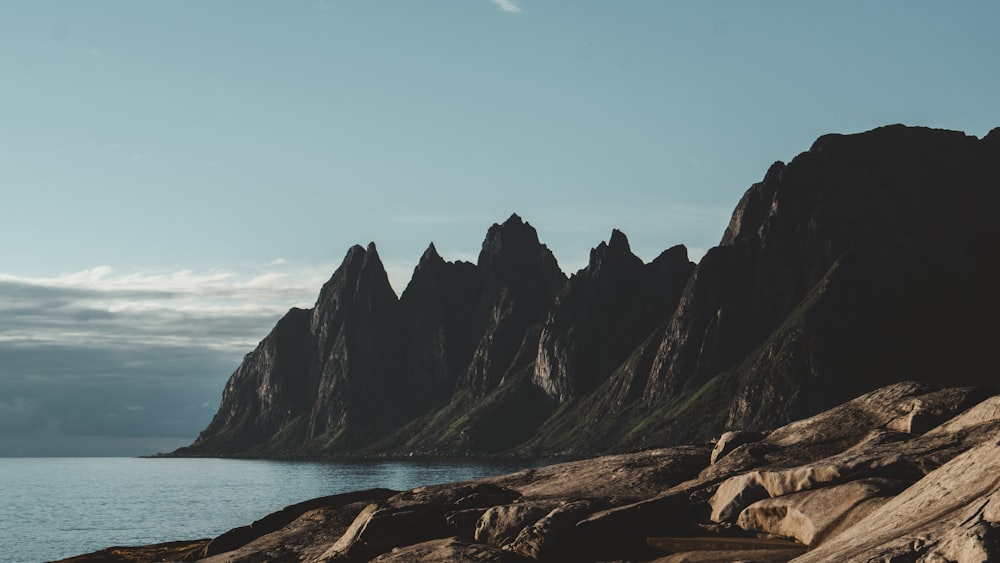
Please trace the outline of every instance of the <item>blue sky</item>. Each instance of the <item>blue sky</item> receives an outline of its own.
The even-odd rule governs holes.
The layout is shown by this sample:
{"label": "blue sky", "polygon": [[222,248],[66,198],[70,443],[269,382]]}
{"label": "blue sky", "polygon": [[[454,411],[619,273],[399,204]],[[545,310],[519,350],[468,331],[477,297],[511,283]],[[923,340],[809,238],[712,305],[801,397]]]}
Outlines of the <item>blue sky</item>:
{"label": "blue sky", "polygon": [[255,1],[10,0],[0,4],[0,190],[0,455],[142,453],[191,440],[212,414],[229,373],[290,305],[309,306],[350,245],[375,240],[398,292],[430,240],[445,258],[473,260],[488,226],[517,212],[537,228],[568,274],[583,266],[590,249],[619,227],[647,261],[672,244],[685,243],[695,258],[718,242],[735,202],[774,160],[789,160],[824,133],[861,131],[891,123],[943,127],[981,136],[1000,124],[1000,75],[998,71],[1000,4],[993,2],[710,2],[537,0]]}

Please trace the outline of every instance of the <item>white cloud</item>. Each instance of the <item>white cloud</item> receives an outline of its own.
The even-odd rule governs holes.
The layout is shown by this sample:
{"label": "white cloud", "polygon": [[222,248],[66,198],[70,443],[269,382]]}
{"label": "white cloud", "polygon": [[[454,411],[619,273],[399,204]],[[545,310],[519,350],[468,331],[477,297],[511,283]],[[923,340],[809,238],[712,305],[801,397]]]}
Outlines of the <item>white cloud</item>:
{"label": "white cloud", "polygon": [[321,286],[331,273],[325,269],[292,267],[286,263],[251,272],[216,270],[197,272],[189,270],[120,273],[105,265],[52,277],[27,277],[0,273],[0,342],[43,343],[96,343],[112,341],[140,344],[146,343],[197,344],[202,347],[244,353],[252,349],[290,307],[311,308]]}
{"label": "white cloud", "polygon": [[511,0],[489,0],[501,10],[508,13],[519,13],[523,10]]}

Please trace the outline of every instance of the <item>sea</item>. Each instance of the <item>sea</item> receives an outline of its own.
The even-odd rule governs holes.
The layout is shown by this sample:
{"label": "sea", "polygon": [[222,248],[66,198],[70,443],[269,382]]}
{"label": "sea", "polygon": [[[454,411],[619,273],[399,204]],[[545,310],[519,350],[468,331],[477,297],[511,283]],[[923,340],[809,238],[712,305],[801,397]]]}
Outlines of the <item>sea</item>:
{"label": "sea", "polygon": [[0,561],[7,563],[34,563],[52,561],[113,546],[136,545],[214,537],[230,529],[247,524],[281,508],[316,497],[375,487],[406,490],[420,486],[511,473],[543,463],[507,460],[318,462],[214,459],[110,458],[0,458]]}

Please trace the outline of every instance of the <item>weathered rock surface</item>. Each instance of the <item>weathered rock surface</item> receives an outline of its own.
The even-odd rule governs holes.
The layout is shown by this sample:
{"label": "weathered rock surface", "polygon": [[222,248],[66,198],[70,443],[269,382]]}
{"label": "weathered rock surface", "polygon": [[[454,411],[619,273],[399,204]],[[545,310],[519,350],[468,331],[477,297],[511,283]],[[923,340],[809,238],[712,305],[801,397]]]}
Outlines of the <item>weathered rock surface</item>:
{"label": "weathered rock surface", "polygon": [[[480,480],[424,487],[400,493],[376,490],[326,497],[293,506],[215,539],[197,553],[192,546],[206,543],[178,543],[177,556],[214,562],[291,561],[649,561],[989,561],[1000,556],[1000,396],[979,388],[941,388],[905,381],[879,389],[820,414],[784,426],[737,447],[713,464],[711,444],[675,447],[568,462]],[[114,561],[162,561],[165,551],[151,548],[116,548]],[[897,422],[917,407],[938,422],[932,427],[911,424],[902,432]],[[98,561],[109,550],[74,561]],[[159,554],[160,559],[143,559],[143,554]]]}
{"label": "weathered rock surface", "polygon": [[461,561],[495,563],[515,563],[532,561],[531,559],[487,545],[469,542],[456,537],[434,540],[401,548],[397,548],[388,553],[376,557],[373,561],[383,563],[395,562],[402,563],[416,562],[437,563],[448,563]]}
{"label": "weathered rock surface", "polygon": [[737,525],[744,530],[793,539],[804,545],[811,545],[828,536],[844,518],[859,519],[858,510],[866,515],[876,508],[882,501],[873,503],[869,501],[894,494],[901,488],[898,482],[882,479],[862,479],[819,489],[769,498],[753,503],[739,513]]}
{"label": "weathered rock surface", "polygon": [[687,258],[686,249],[680,245],[667,250],[648,265],[632,253],[626,235],[615,229],[607,244],[602,243],[591,251],[589,265],[573,276],[558,296],[542,330],[532,381],[558,403],[588,395],[609,378],[611,374],[646,337],[672,314],[694,266]]}

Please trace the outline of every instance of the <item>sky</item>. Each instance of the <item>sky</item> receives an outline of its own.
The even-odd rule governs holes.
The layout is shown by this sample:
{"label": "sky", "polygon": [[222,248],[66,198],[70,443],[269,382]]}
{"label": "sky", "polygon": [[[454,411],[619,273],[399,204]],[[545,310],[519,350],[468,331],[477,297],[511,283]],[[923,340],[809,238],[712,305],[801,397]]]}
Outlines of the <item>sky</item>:
{"label": "sky", "polygon": [[568,275],[585,266],[589,251],[618,227],[628,235],[634,252],[647,261],[674,244],[685,244],[694,260],[719,241],[737,200],[777,160],[788,161],[826,132],[853,133],[892,123],[956,129],[980,137],[1000,125],[999,2],[759,2],[535,0],[211,0],[3,0],[0,4],[0,392],[0,456],[141,455],[189,444],[213,416],[228,376],[290,306],[309,307],[350,246],[375,241],[396,292],[402,292],[421,253],[432,240],[446,260],[475,260],[487,228],[515,212],[534,225]]}

